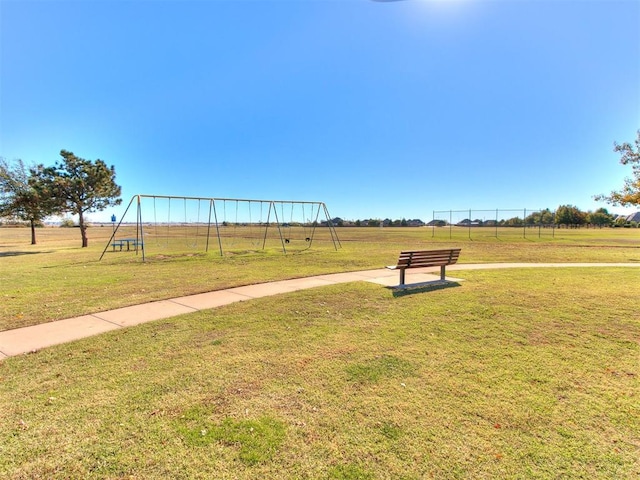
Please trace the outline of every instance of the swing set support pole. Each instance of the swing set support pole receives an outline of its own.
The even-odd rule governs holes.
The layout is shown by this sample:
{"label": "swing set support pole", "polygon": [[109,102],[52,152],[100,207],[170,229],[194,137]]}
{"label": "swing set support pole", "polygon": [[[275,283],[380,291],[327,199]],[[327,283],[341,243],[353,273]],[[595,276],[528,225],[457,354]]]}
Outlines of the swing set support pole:
{"label": "swing set support pole", "polygon": [[[308,244],[308,248],[311,248],[312,243],[314,238],[315,232],[318,222],[318,220],[320,212],[320,204],[318,204],[318,208],[316,214],[315,220],[312,223],[311,235],[310,235]],[[314,206],[312,204],[312,209],[311,213],[313,216],[313,210]]]}
{"label": "swing set support pole", "polygon": [[205,247],[205,252],[208,252],[209,246],[210,230],[211,226],[211,222],[212,206],[213,200],[209,200],[209,209],[207,227],[207,233]]}
{"label": "swing set support pole", "polygon": [[339,246],[341,249],[341,244],[334,226],[332,222],[327,208],[325,203],[321,203],[324,210],[327,221],[327,223],[335,249],[338,250]]}
{"label": "swing set support pole", "polygon": [[[275,202],[274,205],[274,212],[279,235],[280,238],[283,251],[286,255],[286,250],[285,243],[280,223],[280,219],[278,218],[277,211],[277,207],[275,207]],[[281,202],[280,201],[282,210],[284,207],[283,203]],[[284,216],[284,210],[282,213],[283,213]]]}
{"label": "swing set support pole", "polygon": [[113,230],[112,234],[103,251],[98,261],[102,260],[103,257],[110,244],[112,243],[116,234],[122,223],[124,218],[126,218],[126,215],[134,200],[137,196],[135,194],[131,199],[124,213],[121,217],[119,222],[115,229]]}
{"label": "swing set support pole", "polygon": [[142,255],[142,261],[145,262],[145,258],[144,239],[142,218],[141,197],[139,194],[137,197],[137,216],[136,239],[136,256],[138,253],[138,245],[142,246],[141,247]]}
{"label": "swing set support pole", "polygon": [[[271,208],[273,204],[272,200],[270,203],[269,201],[269,207],[266,221],[264,234],[263,241],[262,250],[264,250],[266,245],[266,242],[268,231],[270,220]],[[261,204],[261,210],[262,208],[262,202]]]}
{"label": "swing set support pole", "polygon": [[219,246],[220,256],[223,256],[223,251],[221,239],[220,235],[219,226],[216,207],[215,204],[215,199],[211,199],[211,203],[213,207],[214,217],[217,235],[218,242]]}

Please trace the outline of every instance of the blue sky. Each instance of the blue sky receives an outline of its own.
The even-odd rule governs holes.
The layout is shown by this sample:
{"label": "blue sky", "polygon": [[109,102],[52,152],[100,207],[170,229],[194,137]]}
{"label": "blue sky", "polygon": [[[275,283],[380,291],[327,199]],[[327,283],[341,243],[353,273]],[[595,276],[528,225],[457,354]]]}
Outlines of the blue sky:
{"label": "blue sky", "polygon": [[332,216],[347,218],[431,218],[433,210],[551,208],[570,203],[586,211],[604,206],[613,211],[625,211],[594,202],[591,196],[620,188],[630,169],[619,164],[612,142],[633,141],[640,126],[640,4],[637,0],[477,1],[263,0],[115,1],[0,0],[0,157],[53,165],[63,148],[92,161],[99,158],[115,166],[124,201],[124,207],[89,216],[96,221],[122,212],[133,194],[325,201]]}

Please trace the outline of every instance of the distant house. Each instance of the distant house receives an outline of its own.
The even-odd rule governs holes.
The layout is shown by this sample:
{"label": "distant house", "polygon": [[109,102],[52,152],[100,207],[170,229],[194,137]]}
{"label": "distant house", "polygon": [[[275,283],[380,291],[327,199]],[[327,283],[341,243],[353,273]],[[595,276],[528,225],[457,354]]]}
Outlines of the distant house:
{"label": "distant house", "polygon": [[464,219],[456,224],[456,226],[463,226],[467,227],[472,226],[479,226],[482,224],[477,220],[475,220],[473,221],[469,219]]}
{"label": "distant house", "polygon": [[442,227],[447,225],[447,221],[439,219],[434,219],[427,223],[426,226],[435,226]]}
{"label": "distant house", "polygon": [[626,217],[626,222],[635,222],[640,223],[640,211],[639,211],[631,214]]}
{"label": "distant house", "polygon": [[412,219],[407,221],[407,225],[409,226],[416,227],[424,226],[425,224],[422,220],[418,219]]}
{"label": "distant house", "polygon": [[[335,227],[350,226],[352,226],[352,223],[343,219],[339,217],[336,217],[330,220],[331,224]],[[326,220],[320,222],[321,227],[327,227],[330,223]]]}

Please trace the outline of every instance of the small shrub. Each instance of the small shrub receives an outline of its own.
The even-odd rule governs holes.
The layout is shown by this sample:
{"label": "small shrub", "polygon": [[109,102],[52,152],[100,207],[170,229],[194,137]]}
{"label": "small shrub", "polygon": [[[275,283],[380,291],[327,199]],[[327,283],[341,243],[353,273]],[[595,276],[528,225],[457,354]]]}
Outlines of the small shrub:
{"label": "small shrub", "polygon": [[75,225],[74,221],[70,218],[64,218],[60,223],[60,227],[63,228],[71,228],[75,227]]}

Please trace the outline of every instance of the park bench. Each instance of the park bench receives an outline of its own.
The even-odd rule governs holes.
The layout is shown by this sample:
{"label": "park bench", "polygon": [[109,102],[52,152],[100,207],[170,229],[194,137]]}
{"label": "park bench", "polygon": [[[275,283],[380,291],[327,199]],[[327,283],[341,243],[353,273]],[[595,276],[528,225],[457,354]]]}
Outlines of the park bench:
{"label": "park bench", "polygon": [[455,264],[458,260],[461,249],[430,250],[401,251],[396,265],[388,266],[386,268],[400,271],[400,286],[405,285],[405,273],[406,269],[440,266],[440,274],[441,280],[445,280],[445,269],[447,265]]}

